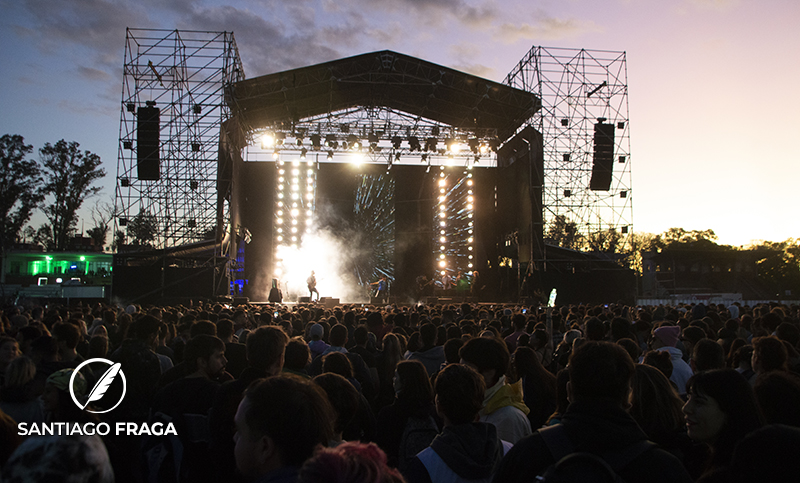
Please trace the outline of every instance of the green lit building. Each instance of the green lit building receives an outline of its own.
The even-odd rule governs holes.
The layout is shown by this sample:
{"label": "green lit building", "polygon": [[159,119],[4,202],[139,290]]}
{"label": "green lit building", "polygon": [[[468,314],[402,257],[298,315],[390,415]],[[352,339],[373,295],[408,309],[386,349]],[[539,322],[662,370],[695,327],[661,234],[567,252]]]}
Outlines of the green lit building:
{"label": "green lit building", "polygon": [[49,293],[50,291],[37,290],[33,287],[41,287],[65,285],[70,286],[110,286],[112,282],[112,267],[113,255],[109,253],[89,252],[46,252],[31,250],[11,250],[5,254],[3,266],[3,283],[6,288],[14,287],[22,293]]}

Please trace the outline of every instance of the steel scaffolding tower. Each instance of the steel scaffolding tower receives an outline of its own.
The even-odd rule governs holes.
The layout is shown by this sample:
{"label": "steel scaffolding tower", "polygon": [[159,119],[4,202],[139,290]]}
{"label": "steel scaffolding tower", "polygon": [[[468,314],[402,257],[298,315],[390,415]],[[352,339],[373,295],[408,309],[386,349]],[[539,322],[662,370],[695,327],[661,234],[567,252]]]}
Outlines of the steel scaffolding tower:
{"label": "steel scaffolding tower", "polygon": [[[534,46],[508,75],[504,83],[533,93],[540,97],[542,106],[528,122],[543,135],[544,177],[543,195],[545,240],[550,243],[577,249],[597,250],[613,231],[620,245],[624,244],[632,230],[632,197],[626,53],[577,49],[549,48]],[[593,166],[595,124],[601,120],[614,128],[613,163],[610,188],[606,190],[590,189]]]}
{"label": "steel scaffolding tower", "polygon": [[[116,213],[114,231],[125,229],[132,221],[148,219],[154,222],[155,238],[147,243],[154,248],[171,248],[206,239],[218,237],[218,159],[221,125],[232,115],[224,98],[231,84],[245,78],[233,32],[216,32],[173,30],[127,29],[122,92],[115,206]],[[156,175],[140,176],[137,157],[140,141],[138,111],[146,105],[160,109],[160,117],[157,121],[158,143]],[[230,222],[227,205],[222,216],[223,224]],[[126,244],[130,242],[133,235],[128,232]]]}

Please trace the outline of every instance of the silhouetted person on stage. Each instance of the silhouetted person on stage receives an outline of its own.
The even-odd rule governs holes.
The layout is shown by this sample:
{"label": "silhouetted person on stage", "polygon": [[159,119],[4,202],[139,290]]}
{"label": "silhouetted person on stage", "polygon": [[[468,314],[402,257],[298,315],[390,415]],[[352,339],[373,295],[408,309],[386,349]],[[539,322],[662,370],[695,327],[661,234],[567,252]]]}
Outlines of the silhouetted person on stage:
{"label": "silhouetted person on stage", "polygon": [[272,279],[272,286],[268,297],[268,301],[274,303],[282,303],[282,293],[279,287],[279,283],[277,279]]}
{"label": "silhouetted person on stage", "polygon": [[312,269],[311,274],[307,280],[307,284],[310,295],[310,301],[314,301],[313,296],[315,292],[317,296],[317,301],[319,301],[320,296],[318,291],[316,287],[316,280],[315,273]]}

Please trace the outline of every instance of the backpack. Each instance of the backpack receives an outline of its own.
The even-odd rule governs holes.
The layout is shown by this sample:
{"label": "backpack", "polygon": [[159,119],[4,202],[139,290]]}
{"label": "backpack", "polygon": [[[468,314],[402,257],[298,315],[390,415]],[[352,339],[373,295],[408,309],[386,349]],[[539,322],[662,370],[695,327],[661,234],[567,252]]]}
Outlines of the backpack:
{"label": "backpack", "polygon": [[552,483],[580,481],[590,483],[599,482],[618,483],[626,483],[623,479],[617,473],[641,455],[652,448],[656,447],[655,443],[645,440],[639,441],[619,451],[606,453],[601,456],[587,452],[574,452],[574,446],[568,437],[562,424],[557,424],[538,431],[551,454],[556,462],[548,467],[541,475],[537,476],[537,481]]}
{"label": "backpack", "polygon": [[406,470],[410,461],[420,452],[429,447],[434,438],[438,435],[439,431],[438,427],[432,416],[428,415],[425,417],[409,417],[406,423],[400,442],[398,458],[398,469],[402,472]]}

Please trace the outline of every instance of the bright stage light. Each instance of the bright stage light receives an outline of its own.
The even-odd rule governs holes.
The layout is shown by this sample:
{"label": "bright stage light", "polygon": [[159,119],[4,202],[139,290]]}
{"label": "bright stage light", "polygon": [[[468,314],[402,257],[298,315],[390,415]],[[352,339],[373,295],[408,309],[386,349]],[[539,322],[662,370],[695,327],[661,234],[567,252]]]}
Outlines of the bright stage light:
{"label": "bright stage light", "polygon": [[440,269],[441,268],[445,268],[446,266],[446,261],[443,260],[439,262]]}
{"label": "bright stage light", "polygon": [[444,202],[446,198],[445,196],[439,196],[439,200],[440,202]]}
{"label": "bright stage light", "polygon": [[284,181],[284,177],[280,176],[278,180],[281,185]]}
{"label": "bright stage light", "polygon": [[446,217],[446,213],[442,212],[440,212],[439,216],[441,217],[439,218],[444,218]]}
{"label": "bright stage light", "polygon": [[441,230],[440,234],[441,233],[443,235],[445,235],[445,230]]}
{"label": "bright stage light", "polygon": [[441,190],[440,188],[440,193],[444,194],[446,190],[443,188]]}
{"label": "bright stage light", "polygon": [[443,276],[446,274],[446,271],[443,270],[439,273]]}
{"label": "bright stage light", "polygon": [[440,241],[441,243],[445,243],[446,241],[446,237],[440,237]]}
{"label": "bright stage light", "polygon": [[312,215],[312,210],[308,209],[310,210],[307,210],[307,213],[306,213],[308,217],[311,217]]}
{"label": "bright stage light", "polygon": [[292,209],[291,212],[292,216],[298,216],[299,214],[299,210],[297,209]]}
{"label": "bright stage light", "polygon": [[468,210],[472,210],[473,208],[473,206],[470,202],[468,205],[467,203],[467,208]]}
{"label": "bright stage light", "polygon": [[445,257],[445,255],[444,254],[440,254],[440,259],[444,259]]}
{"label": "bright stage light", "polygon": [[296,236],[292,236],[291,239],[292,242],[296,242],[297,241],[297,237]]}
{"label": "bright stage light", "polygon": [[285,198],[284,197],[283,193],[282,192],[278,194],[278,198],[281,199]]}
{"label": "bright stage light", "polygon": [[439,186],[442,187],[444,187],[446,184],[446,180],[442,179],[439,182]]}
{"label": "bright stage light", "polygon": [[469,260],[472,260],[473,258],[472,254],[471,256],[470,254],[468,257]]}
{"label": "bright stage light", "polygon": [[276,236],[278,237],[276,238],[278,242],[282,242],[283,241],[283,237],[279,235],[280,236]]}
{"label": "bright stage light", "polygon": [[292,233],[297,233],[298,231],[297,227],[292,227],[291,230]]}
{"label": "bright stage light", "polygon": [[297,184],[293,184],[291,187],[292,191],[297,191],[299,190],[299,186]]}
{"label": "bright stage light", "polygon": [[280,217],[281,216],[283,216],[283,212],[284,211],[280,210],[276,212],[276,215]]}
{"label": "bright stage light", "polygon": [[441,247],[440,245],[440,250],[443,251],[445,251],[446,247],[442,245]]}
{"label": "bright stage light", "polygon": [[472,203],[474,201],[474,197],[472,196],[468,196],[467,199],[468,202]]}
{"label": "bright stage light", "polygon": [[471,243],[469,244],[473,243],[473,238],[471,237],[469,238],[468,239],[468,243]]}
{"label": "bright stage light", "polygon": [[306,199],[309,200],[313,200],[313,194],[310,193],[306,195]]}
{"label": "bright stage light", "polygon": [[306,160],[307,152],[309,151],[305,148],[303,148],[301,149],[300,158],[302,160]]}
{"label": "bright stage light", "polygon": [[294,201],[295,200],[299,199],[299,197],[297,193],[292,193],[291,197]]}
{"label": "bright stage light", "polygon": [[280,268],[276,268],[274,273],[277,278],[280,278],[282,276],[283,272]]}
{"label": "bright stage light", "polygon": [[279,150],[275,149],[273,153],[273,158],[274,160],[278,160],[280,155]]}
{"label": "bright stage light", "polygon": [[267,149],[273,147],[275,144],[275,136],[271,133],[265,133],[261,138],[261,148],[263,149]]}
{"label": "bright stage light", "polygon": [[446,225],[445,221],[440,221],[440,226],[442,227],[446,226]]}
{"label": "bright stage light", "polygon": [[299,169],[294,169],[293,168],[292,173],[294,177],[298,177],[300,172],[299,173]]}
{"label": "bright stage light", "polygon": [[468,248],[469,251],[472,251],[473,249],[472,245],[471,247],[470,245]]}
{"label": "bright stage light", "polygon": [[473,264],[471,263],[469,263],[468,266],[468,268],[473,268]]}
{"label": "bright stage light", "polygon": [[297,219],[293,219],[292,222],[293,225],[297,225],[298,224],[298,220]]}
{"label": "bright stage light", "polygon": [[312,222],[313,221],[309,218],[306,219],[306,224],[307,226],[311,226]]}
{"label": "bright stage light", "polygon": [[279,169],[279,173],[280,175],[284,175],[285,174],[285,170],[283,169]]}
{"label": "bright stage light", "polygon": [[283,223],[283,219],[281,218],[277,218],[276,221],[276,223],[281,224]]}
{"label": "bright stage light", "polygon": [[278,233],[282,233],[283,231],[283,229],[282,228],[278,228],[277,231]]}

